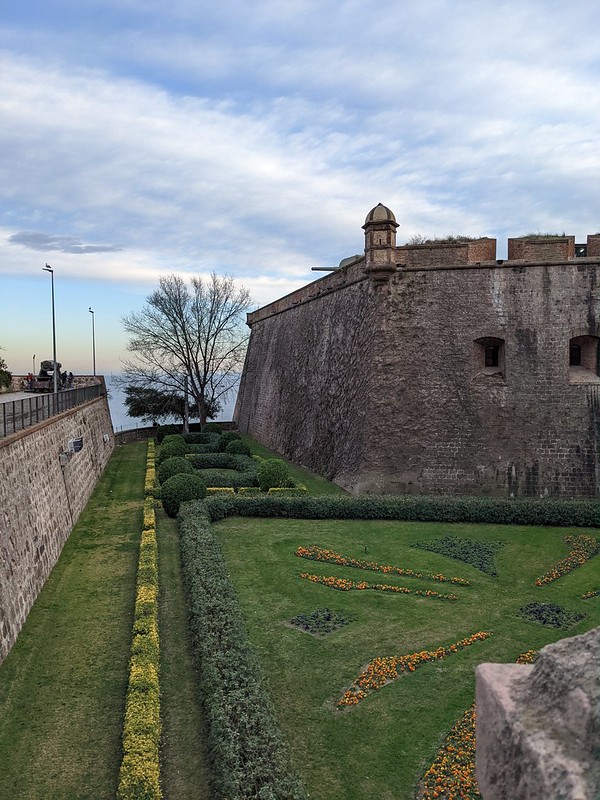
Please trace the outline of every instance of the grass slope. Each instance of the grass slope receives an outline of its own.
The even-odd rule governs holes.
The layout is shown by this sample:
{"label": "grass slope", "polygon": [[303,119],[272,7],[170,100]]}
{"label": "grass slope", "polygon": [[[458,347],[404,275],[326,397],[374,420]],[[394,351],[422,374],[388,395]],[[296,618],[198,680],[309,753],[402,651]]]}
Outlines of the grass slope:
{"label": "grass slope", "polygon": [[117,449],[64,548],[60,558],[32,610],[14,648],[0,668],[0,796],[28,800],[90,800],[111,800],[115,797],[121,753],[121,735],[128,666],[138,546],[141,527],[145,455],[145,442]]}
{"label": "grass slope", "polygon": [[[534,587],[534,579],[566,553],[565,529],[473,525],[350,521],[313,521],[233,518],[220,522],[217,528],[248,625],[250,639],[261,658],[281,725],[290,743],[294,764],[312,798],[359,800],[372,796],[387,800],[413,797],[418,779],[431,762],[444,735],[474,699],[474,669],[482,661],[513,662],[521,652],[542,647],[566,634],[519,618],[518,609],[531,600],[552,601],[589,616],[568,633],[578,634],[600,624],[600,603],[580,600],[580,595],[595,582],[598,564],[593,560],[547,587]],[[301,571],[372,581],[374,574],[352,568],[306,561],[293,555],[298,545],[317,544],[354,557],[470,579],[471,587],[451,586],[460,599],[454,603],[375,592],[340,592],[299,579]],[[480,630],[491,630],[494,636],[393,682],[348,711],[335,710],[335,703],[371,659],[380,656],[401,655],[449,644]],[[435,553],[410,547],[415,541],[432,540],[449,534],[483,542],[502,541],[504,546],[495,556],[499,576],[488,576],[471,566]],[[304,635],[285,624],[294,616],[325,606],[350,617],[355,621],[323,639]],[[432,588],[431,582],[385,575],[385,581],[416,588]]]}
{"label": "grass slope", "polygon": [[287,465],[294,480],[306,486],[306,487],[311,494],[347,494],[342,488],[320,476],[283,458],[278,454],[268,449],[257,442],[247,435],[242,435],[242,440],[247,444],[251,451],[252,455],[256,455],[266,458],[278,458],[283,460]]}

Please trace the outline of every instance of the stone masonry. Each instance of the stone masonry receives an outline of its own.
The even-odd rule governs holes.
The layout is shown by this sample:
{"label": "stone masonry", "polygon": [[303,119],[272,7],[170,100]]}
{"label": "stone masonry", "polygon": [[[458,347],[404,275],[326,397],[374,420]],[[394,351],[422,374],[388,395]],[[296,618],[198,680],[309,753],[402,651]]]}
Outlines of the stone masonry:
{"label": "stone masonry", "polygon": [[484,800],[597,800],[600,795],[600,627],[585,634],[562,640],[542,648],[537,663],[532,666],[508,664],[481,664],[477,670],[477,747],[476,768],[479,788]]}
{"label": "stone masonry", "polygon": [[[106,396],[65,412],[35,426],[0,440],[0,663],[12,647],[35,600],[60,555],[63,546],[86,503],[114,448],[114,438]],[[83,448],[62,465],[58,457],[66,450],[69,441],[83,436]]]}
{"label": "stone masonry", "polygon": [[365,253],[299,290],[248,315],[251,337],[234,416],[240,428],[272,449],[320,473],[355,493],[446,493],[521,496],[597,497],[599,493],[600,381],[598,374],[598,343],[600,339],[600,235],[589,236],[586,245],[576,245],[572,237],[547,237],[509,240],[510,260],[496,260],[496,242],[491,238],[396,246],[396,221],[391,211],[380,204],[368,214],[365,224]]}

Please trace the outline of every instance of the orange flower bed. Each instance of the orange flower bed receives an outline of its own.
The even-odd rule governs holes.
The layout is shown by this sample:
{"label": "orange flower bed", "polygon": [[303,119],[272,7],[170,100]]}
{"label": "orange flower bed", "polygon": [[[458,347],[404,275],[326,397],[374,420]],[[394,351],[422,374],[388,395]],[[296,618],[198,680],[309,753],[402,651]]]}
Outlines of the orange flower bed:
{"label": "orange flower bed", "polygon": [[571,548],[569,554],[543,575],[535,581],[535,585],[540,586],[554,581],[576,568],[584,564],[589,560],[600,552],[600,542],[594,537],[584,534],[574,535],[566,536],[564,540]]}
{"label": "orange flower bed", "polygon": [[458,599],[457,595],[448,594],[444,594],[431,590],[410,589],[405,587],[385,584],[370,584],[364,581],[354,581],[344,578],[337,578],[334,576],[323,576],[307,573],[300,573],[300,578],[322,584],[331,588],[343,591],[358,590],[365,590],[369,589],[373,590],[406,594],[412,594],[426,597],[449,600],[453,601]]}
{"label": "orange flower bed", "polygon": [[334,551],[325,549],[315,545],[308,547],[299,546],[295,554],[300,557],[312,560],[356,568],[381,572],[385,574],[393,574],[442,582],[448,582],[460,585],[471,585],[468,580],[457,577],[448,578],[442,574],[433,574],[417,572],[409,568],[405,568],[389,565],[383,565],[368,561],[345,556]]}
{"label": "orange flower bed", "polygon": [[585,593],[581,596],[581,599],[589,599],[600,595],[600,589],[596,589],[594,590],[590,590]]}
{"label": "orange flower bed", "polygon": [[378,690],[401,675],[406,672],[413,672],[418,668],[428,663],[440,660],[477,642],[486,639],[491,636],[490,632],[480,631],[447,647],[442,646],[433,651],[425,650],[405,655],[375,658],[366,668],[337,702],[337,707],[356,705],[371,693]]}
{"label": "orange flower bed", "polygon": [[[476,725],[476,707],[474,703],[464,713],[451,729],[441,746],[432,765],[423,776],[417,800],[456,800],[463,798],[474,800],[481,797],[477,784],[475,770],[476,741],[475,737]],[[530,650],[518,656],[516,663],[523,664],[533,663],[538,651]]]}

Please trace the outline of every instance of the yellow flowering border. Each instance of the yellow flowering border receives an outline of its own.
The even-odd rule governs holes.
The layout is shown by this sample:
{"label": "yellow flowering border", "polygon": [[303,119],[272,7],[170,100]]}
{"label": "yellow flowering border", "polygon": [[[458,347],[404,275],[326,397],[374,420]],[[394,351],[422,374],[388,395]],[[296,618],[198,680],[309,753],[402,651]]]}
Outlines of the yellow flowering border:
{"label": "yellow flowering border", "polygon": [[[160,785],[159,758],[160,728],[158,604],[158,574],[155,512],[152,497],[146,497],[144,503],[144,518],[139,557],[136,587],[136,595],[129,675],[123,730],[123,758],[120,770],[117,800],[160,800],[162,796]],[[149,440],[148,446],[146,485],[150,472],[154,473],[154,440]]]}

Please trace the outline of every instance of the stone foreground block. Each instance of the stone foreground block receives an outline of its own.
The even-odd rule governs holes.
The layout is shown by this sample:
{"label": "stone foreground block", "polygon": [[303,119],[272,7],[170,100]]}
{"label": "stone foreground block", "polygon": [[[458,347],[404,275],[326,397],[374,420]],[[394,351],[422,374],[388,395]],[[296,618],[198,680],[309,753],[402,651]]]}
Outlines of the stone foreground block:
{"label": "stone foreground block", "polygon": [[483,800],[598,800],[600,796],[600,627],[585,634],[561,640],[542,649],[535,665],[482,664],[478,667],[476,696],[477,716],[476,738],[477,742],[476,775]]}

